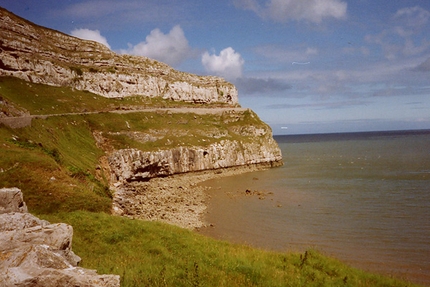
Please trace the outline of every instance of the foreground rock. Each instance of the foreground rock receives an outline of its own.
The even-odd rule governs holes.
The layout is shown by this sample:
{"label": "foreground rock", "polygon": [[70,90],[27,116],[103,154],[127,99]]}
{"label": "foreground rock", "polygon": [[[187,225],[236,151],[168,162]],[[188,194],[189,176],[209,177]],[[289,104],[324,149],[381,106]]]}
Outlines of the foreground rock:
{"label": "foreground rock", "polygon": [[113,287],[120,286],[120,279],[118,275],[98,275],[96,271],[77,267],[81,259],[72,252],[72,242],[73,230],[71,226],[63,223],[51,224],[28,213],[21,192],[18,188],[2,188],[0,192],[0,286],[52,287],[57,286],[96,286]]}

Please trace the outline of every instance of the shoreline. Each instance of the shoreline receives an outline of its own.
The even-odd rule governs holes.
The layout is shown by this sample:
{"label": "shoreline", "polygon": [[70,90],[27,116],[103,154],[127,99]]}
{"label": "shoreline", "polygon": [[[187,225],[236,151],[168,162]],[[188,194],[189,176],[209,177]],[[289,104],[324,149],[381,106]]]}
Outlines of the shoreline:
{"label": "shoreline", "polygon": [[[208,191],[212,189],[201,184],[209,180],[219,179],[251,172],[271,169],[271,163],[246,166],[242,166],[172,175],[173,176],[154,178],[145,182],[133,182],[119,187],[120,192],[114,195],[114,208],[128,200],[124,197],[135,197],[139,205],[132,209],[128,209],[124,212],[113,212],[113,214],[135,219],[151,221],[158,221],[178,226],[217,239],[234,242],[274,251],[282,250],[256,246],[252,243],[246,242],[238,242],[209,234],[203,230],[215,231],[214,226],[207,219],[208,209],[211,197]],[[365,265],[361,262],[342,258],[345,264],[376,274],[390,276],[420,284],[427,284],[427,278],[416,278],[411,274],[388,268],[377,268]],[[254,191],[248,194],[244,188],[242,192],[234,191],[224,194],[226,198],[233,200],[246,198],[250,200],[261,202],[271,202],[273,193]],[[337,254],[320,250],[329,257],[340,258]],[[302,252],[306,249],[287,249],[282,251]],[[272,201],[276,208],[280,207]]]}
{"label": "shoreline", "polygon": [[207,208],[207,202],[209,195],[205,192],[211,188],[198,185],[208,180],[226,177],[256,171],[265,170],[277,165],[274,163],[260,163],[250,165],[233,167],[171,175],[172,176],[153,178],[144,182],[130,182],[122,184],[114,188],[115,190],[113,197],[112,214],[129,218],[153,221],[159,221],[175,225],[186,229],[197,230],[208,225],[204,219]]}

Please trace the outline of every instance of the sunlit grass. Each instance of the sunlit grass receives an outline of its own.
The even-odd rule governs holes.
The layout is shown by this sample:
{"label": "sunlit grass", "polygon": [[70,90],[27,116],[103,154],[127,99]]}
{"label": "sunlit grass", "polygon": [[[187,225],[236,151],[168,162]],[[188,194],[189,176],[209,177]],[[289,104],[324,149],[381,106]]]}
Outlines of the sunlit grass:
{"label": "sunlit grass", "polygon": [[314,250],[310,250],[303,254],[293,253],[270,252],[249,247],[249,246],[233,244],[208,238],[191,231],[162,223],[141,221],[118,217],[113,217],[102,213],[74,212],[54,214],[43,218],[55,222],[65,222],[74,226],[73,250],[83,258],[82,264],[84,267],[96,269],[101,273],[113,273],[121,276],[122,286],[414,286],[413,284],[361,271],[350,267],[332,258],[327,257]]}
{"label": "sunlit grass", "polygon": [[154,108],[197,107],[230,107],[230,105],[223,103],[199,104],[181,101],[174,101],[157,97],[152,97],[132,96],[121,98],[106,98],[87,91],[81,91],[73,89],[69,87],[56,87],[34,83],[30,83],[20,79],[12,77],[0,77],[0,96],[14,103],[34,115],[45,115],[54,114],[95,112],[113,110],[126,110],[136,108]]}

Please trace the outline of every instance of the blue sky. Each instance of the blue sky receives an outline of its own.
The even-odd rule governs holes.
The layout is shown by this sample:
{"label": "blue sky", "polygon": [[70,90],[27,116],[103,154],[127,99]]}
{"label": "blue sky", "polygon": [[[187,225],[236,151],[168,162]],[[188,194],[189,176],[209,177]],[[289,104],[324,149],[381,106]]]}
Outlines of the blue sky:
{"label": "blue sky", "polygon": [[100,41],[116,52],[148,56],[164,62],[182,71],[205,75],[209,74],[223,76],[238,87],[240,105],[252,109],[272,127],[274,134],[293,134],[407,129],[430,129],[430,1],[426,0],[252,0],[165,1],[161,0],[125,0],[121,1],[105,0],[74,1],[32,0],[8,1],[0,0],[0,5],[16,14],[40,25],[55,29],[78,37]]}

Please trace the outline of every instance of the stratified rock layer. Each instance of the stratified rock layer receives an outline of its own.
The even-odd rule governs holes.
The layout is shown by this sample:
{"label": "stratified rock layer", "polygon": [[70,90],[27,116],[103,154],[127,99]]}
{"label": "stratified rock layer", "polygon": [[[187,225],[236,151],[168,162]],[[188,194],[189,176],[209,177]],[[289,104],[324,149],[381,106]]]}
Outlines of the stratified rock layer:
{"label": "stratified rock layer", "polygon": [[169,149],[150,152],[146,152],[135,149],[124,149],[118,150],[112,153],[109,158],[109,162],[111,169],[115,176],[114,181],[125,182],[144,180],[156,177],[191,172],[249,165],[256,164],[268,164],[276,166],[282,164],[282,155],[275,141],[269,137],[266,141],[260,142],[257,141],[244,143],[234,140],[222,140],[207,147],[178,147]]}
{"label": "stratified rock layer", "polygon": [[137,95],[152,97],[161,97],[174,100],[204,103],[225,103],[234,105],[238,104],[237,90],[233,85],[218,77],[206,76],[205,77],[177,71],[163,63],[143,57],[116,54],[103,45],[99,43],[79,39],[53,30],[38,26],[15,15],[0,7],[0,76],[14,76],[32,82],[58,86],[68,86],[81,90],[86,90],[107,97],[123,97]]}
{"label": "stratified rock layer", "polygon": [[96,271],[77,267],[81,259],[72,252],[72,244],[73,228],[69,225],[63,223],[51,224],[28,213],[19,188],[2,188],[0,194],[0,286],[56,287],[61,286],[87,286],[120,287],[120,280],[118,275],[98,275]]}

